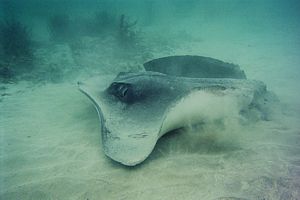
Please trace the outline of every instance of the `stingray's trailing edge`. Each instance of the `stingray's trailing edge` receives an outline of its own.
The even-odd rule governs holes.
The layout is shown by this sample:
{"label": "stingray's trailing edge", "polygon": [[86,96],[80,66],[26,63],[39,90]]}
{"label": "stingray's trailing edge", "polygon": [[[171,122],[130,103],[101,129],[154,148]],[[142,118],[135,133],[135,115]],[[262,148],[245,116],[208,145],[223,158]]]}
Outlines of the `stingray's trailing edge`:
{"label": "stingray's trailing edge", "polygon": [[[198,59],[195,56],[183,58],[185,64],[191,57],[194,63],[193,67],[201,78],[183,77],[179,72],[180,65],[177,64],[175,71],[170,74],[160,73],[163,68],[161,64],[155,64],[156,72],[151,71],[131,73],[122,72],[115,78],[102,76],[93,78],[85,82],[78,85],[80,90],[92,101],[96,108],[100,119],[103,148],[106,155],[116,161],[128,166],[134,166],[144,161],[151,153],[158,139],[163,135],[172,130],[186,126],[190,123],[199,123],[201,119],[198,116],[202,113],[197,113],[196,109],[191,109],[188,114],[186,111],[182,116],[172,116],[172,111],[191,99],[198,93],[203,91],[217,95],[232,95],[240,99],[241,109],[247,109],[252,105],[263,104],[264,97],[267,92],[266,87],[262,82],[258,81],[246,80],[244,73],[238,66],[225,63],[221,61],[216,62],[217,68],[222,69],[220,73],[224,76],[223,78],[218,75],[216,70],[208,70],[208,72],[203,73],[203,69],[208,69],[204,67],[208,60],[212,61],[215,59],[210,59],[204,57],[205,63],[201,63],[202,57]],[[198,64],[202,69],[197,71]],[[146,64],[146,69],[150,69],[148,64]],[[167,57],[168,62],[173,58]],[[166,68],[172,68],[169,64]],[[172,57],[177,60],[179,57]],[[206,77],[201,77],[206,73]],[[201,100],[197,101],[201,105]]]}
{"label": "stingray's trailing edge", "polygon": [[169,56],[151,60],[143,64],[145,69],[148,71],[153,71],[175,76],[189,77],[194,78],[225,78],[242,79],[246,79],[246,76],[243,70],[241,70],[239,66],[231,63],[227,63],[217,59],[208,57],[200,56],[185,55],[181,56]]}

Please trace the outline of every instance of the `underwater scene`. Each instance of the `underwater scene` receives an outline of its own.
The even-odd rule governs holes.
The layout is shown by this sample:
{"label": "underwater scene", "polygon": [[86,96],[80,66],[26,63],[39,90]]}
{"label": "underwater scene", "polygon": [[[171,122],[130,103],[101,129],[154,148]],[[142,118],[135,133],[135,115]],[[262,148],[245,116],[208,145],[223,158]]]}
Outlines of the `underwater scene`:
{"label": "underwater scene", "polygon": [[0,0],[0,200],[62,200],[134,199],[243,200],[300,200],[300,2],[296,0]]}

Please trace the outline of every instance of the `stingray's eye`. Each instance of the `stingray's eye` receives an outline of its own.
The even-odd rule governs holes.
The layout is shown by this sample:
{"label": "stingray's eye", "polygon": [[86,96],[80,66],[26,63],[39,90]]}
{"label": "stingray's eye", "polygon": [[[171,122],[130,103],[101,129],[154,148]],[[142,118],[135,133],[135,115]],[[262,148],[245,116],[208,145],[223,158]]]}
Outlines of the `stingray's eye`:
{"label": "stingray's eye", "polygon": [[118,88],[119,96],[123,98],[125,97],[128,91],[128,87],[125,85],[121,84]]}
{"label": "stingray's eye", "polygon": [[132,86],[130,84],[124,83],[112,83],[108,89],[107,88],[108,93],[113,95],[119,99],[119,100],[124,102],[129,103],[131,102],[133,98],[132,97]]}

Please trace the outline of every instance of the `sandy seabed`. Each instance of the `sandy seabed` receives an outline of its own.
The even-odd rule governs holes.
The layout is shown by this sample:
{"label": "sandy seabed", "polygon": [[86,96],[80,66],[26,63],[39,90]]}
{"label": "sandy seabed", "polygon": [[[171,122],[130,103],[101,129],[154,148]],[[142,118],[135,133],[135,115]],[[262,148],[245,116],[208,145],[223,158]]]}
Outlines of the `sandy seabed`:
{"label": "sandy seabed", "polygon": [[299,43],[284,36],[280,38],[253,40],[242,38],[231,41],[222,38],[218,40],[212,36],[197,42],[192,41],[181,44],[172,54],[192,54],[209,56],[240,64],[250,79],[264,80],[270,90],[275,92],[280,100],[280,106],[274,109],[274,115],[271,120],[239,124],[235,121],[230,120],[224,129],[212,124],[206,125],[200,133],[179,132],[161,138],[150,157],[143,163],[135,167],[125,167],[112,161],[104,155],[101,142],[100,127],[97,114],[89,100],[78,91],[74,80],[60,83],[34,84],[30,82],[22,81],[15,84],[1,84],[0,119],[0,199],[6,200],[11,199],[143,199],[292,199],[300,199],[300,116],[299,92],[300,62],[298,53]]}

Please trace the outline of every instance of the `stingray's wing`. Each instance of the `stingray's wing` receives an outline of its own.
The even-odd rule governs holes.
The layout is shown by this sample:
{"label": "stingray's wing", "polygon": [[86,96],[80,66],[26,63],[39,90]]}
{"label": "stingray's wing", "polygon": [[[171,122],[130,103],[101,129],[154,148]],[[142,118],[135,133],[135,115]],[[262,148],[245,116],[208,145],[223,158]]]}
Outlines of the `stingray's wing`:
{"label": "stingray's wing", "polygon": [[227,63],[213,58],[200,56],[195,56],[185,55],[183,56],[172,56],[164,57],[152,60],[144,63],[144,68],[148,71],[153,71],[175,76],[191,77],[196,78],[227,78],[242,79],[246,79],[246,76],[243,70],[241,70],[239,66],[231,63]]}
{"label": "stingray's wing", "polygon": [[[125,76],[129,79],[123,80],[120,75],[114,81],[105,80],[101,77],[97,77],[89,80],[83,83],[79,84],[79,88],[93,103],[98,112],[102,128],[102,141],[105,154],[114,160],[128,166],[133,166],[145,160],[152,151],[159,137],[161,122],[164,115],[164,108],[169,105],[170,102],[164,98],[154,100],[155,97],[150,95],[151,91],[143,88],[143,93],[148,95],[147,97],[139,96],[144,100],[138,99],[140,100],[130,103],[130,100],[120,100],[118,94],[124,93],[125,91],[129,93],[131,91],[126,91],[131,84],[130,79],[137,80],[143,85],[143,77],[137,76]],[[106,85],[102,82],[106,81]]]}

